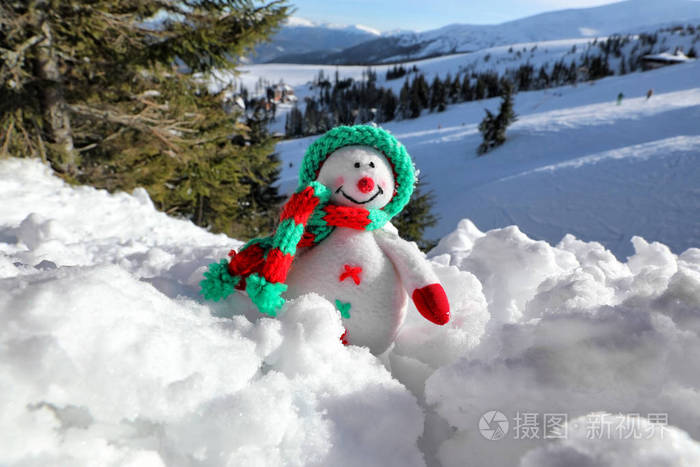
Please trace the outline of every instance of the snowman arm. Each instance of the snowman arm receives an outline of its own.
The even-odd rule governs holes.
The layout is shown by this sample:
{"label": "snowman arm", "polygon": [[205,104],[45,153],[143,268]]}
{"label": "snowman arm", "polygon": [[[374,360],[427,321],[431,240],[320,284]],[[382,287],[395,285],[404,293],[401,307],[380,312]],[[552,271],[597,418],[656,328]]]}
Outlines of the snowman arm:
{"label": "snowman arm", "polygon": [[375,230],[375,237],[378,245],[391,261],[398,273],[404,287],[413,300],[419,312],[427,319],[436,324],[446,324],[449,320],[450,313],[448,300],[436,274],[431,266],[414,242],[409,242],[401,238],[395,233],[383,229]]}

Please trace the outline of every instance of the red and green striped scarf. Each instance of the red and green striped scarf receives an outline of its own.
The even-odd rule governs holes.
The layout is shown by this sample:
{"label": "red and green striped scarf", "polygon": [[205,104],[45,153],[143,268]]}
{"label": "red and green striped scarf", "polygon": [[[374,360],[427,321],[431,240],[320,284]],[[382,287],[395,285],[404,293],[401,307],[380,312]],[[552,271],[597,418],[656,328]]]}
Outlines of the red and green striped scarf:
{"label": "red and green striped scarf", "polygon": [[237,254],[234,250],[230,253],[231,259],[211,264],[204,280],[200,283],[204,297],[215,301],[225,298],[237,289],[246,291],[260,312],[276,317],[277,310],[285,303],[282,294],[287,288],[286,278],[298,248],[316,245],[328,236],[335,227],[344,227],[362,230],[372,230],[383,227],[390,218],[382,209],[369,209],[328,204],[331,193],[326,187],[318,182],[311,182],[308,186],[292,195],[284,207],[280,217],[280,223],[273,235],[254,239],[248,242]]}

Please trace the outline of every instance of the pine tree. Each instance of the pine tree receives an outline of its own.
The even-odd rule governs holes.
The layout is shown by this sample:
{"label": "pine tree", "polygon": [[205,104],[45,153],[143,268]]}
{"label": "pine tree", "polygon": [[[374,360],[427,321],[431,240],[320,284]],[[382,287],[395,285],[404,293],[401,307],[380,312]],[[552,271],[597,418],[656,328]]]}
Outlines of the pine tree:
{"label": "pine tree", "polygon": [[608,62],[606,58],[601,56],[597,56],[590,60],[589,70],[589,74],[588,78],[591,80],[601,79],[614,73],[610,70]]}
{"label": "pine tree", "polygon": [[477,100],[481,100],[485,98],[486,88],[484,81],[481,75],[480,74],[477,78],[476,84],[474,90],[474,99]]}
{"label": "pine tree", "polygon": [[512,83],[507,80],[503,80],[501,86],[503,93],[498,115],[494,116],[487,108],[485,117],[479,125],[479,131],[482,133],[483,141],[478,149],[478,154],[483,155],[492,149],[501,145],[506,142],[506,130],[508,126],[517,120],[517,116],[514,111],[514,91]]}
{"label": "pine tree", "polygon": [[422,101],[417,92],[410,92],[410,99],[408,107],[408,118],[414,119],[420,117],[423,106],[422,105]]}
{"label": "pine tree", "polygon": [[406,206],[392,221],[402,238],[411,241],[415,241],[422,250],[427,251],[435,245],[435,242],[428,240],[424,238],[424,230],[437,224],[438,219],[431,211],[434,204],[434,195],[432,191],[423,192],[424,188],[424,184],[419,181],[409,202]]}
{"label": "pine tree", "polygon": [[[238,121],[239,113],[225,114],[223,92],[211,92],[206,85],[207,73],[213,70],[234,70],[239,58],[276,29],[287,14],[288,7],[280,2],[265,3],[236,0],[200,1],[194,0],[38,0],[0,2],[0,154],[21,157],[42,157],[67,179],[113,190],[130,190],[137,186],[145,187],[158,207],[170,213],[187,217],[204,226],[216,226],[218,214],[230,208],[237,212],[249,209],[239,201],[250,193],[251,187],[242,182],[246,171],[267,168],[272,148],[268,143],[250,144],[248,127]],[[243,146],[236,141],[248,140]]]}
{"label": "pine tree", "polygon": [[467,101],[471,101],[474,99],[473,90],[471,86],[471,77],[466,73],[462,82],[461,88],[461,92],[460,90],[462,100]]}
{"label": "pine tree", "polygon": [[619,74],[622,75],[626,75],[627,73],[627,69],[625,59],[624,61],[624,57],[620,62]]}
{"label": "pine tree", "polygon": [[[224,203],[217,205],[223,207],[224,211],[221,215],[215,217],[212,225],[216,230],[229,232],[236,237],[243,236],[258,236],[271,232],[274,228],[278,218],[277,211],[285,197],[279,195],[277,187],[275,183],[279,177],[280,169],[280,159],[273,151],[278,139],[272,138],[269,133],[269,114],[260,107],[246,119],[246,124],[250,129],[243,151],[251,160],[251,164],[244,164],[245,171],[241,179],[241,184],[248,188],[248,193],[238,199],[238,204],[246,209],[232,209]],[[260,159],[267,163],[259,163]]]}
{"label": "pine tree", "polygon": [[319,132],[318,124],[319,120],[319,113],[315,99],[309,97],[305,98],[306,105],[303,118],[303,131],[302,131],[304,135],[313,135]]}
{"label": "pine tree", "polygon": [[285,132],[288,137],[295,137],[303,135],[303,115],[299,108],[295,105],[290,111],[287,116],[285,128]]}
{"label": "pine tree", "polygon": [[545,65],[542,65],[539,71],[538,77],[537,80],[537,88],[541,89],[548,88],[550,85],[550,78],[547,72]]}
{"label": "pine tree", "polygon": [[399,101],[397,111],[401,119],[405,119],[410,118],[411,91],[408,79],[406,79],[400,91],[399,97]]}
{"label": "pine tree", "polygon": [[398,104],[398,100],[391,90],[392,89],[386,89],[382,94],[379,111],[380,113],[380,122],[385,122],[393,120],[395,117]]}
{"label": "pine tree", "polygon": [[454,103],[460,101],[461,97],[461,82],[459,76],[460,75],[456,75],[452,81],[449,88],[448,94],[448,98],[450,102]]}
{"label": "pine tree", "polygon": [[430,97],[429,108],[432,113],[436,108],[440,111],[444,111],[446,106],[446,101],[445,88],[443,83],[437,75],[434,78],[430,88]]}
{"label": "pine tree", "polygon": [[412,86],[412,93],[414,98],[416,99],[417,105],[421,110],[429,107],[430,92],[429,87],[425,78],[423,74],[419,74],[413,81]]}
{"label": "pine tree", "polygon": [[445,77],[443,84],[445,99],[445,103],[446,105],[449,101],[449,97],[450,89],[452,82],[452,76],[450,72],[448,72]]}
{"label": "pine tree", "polygon": [[517,69],[516,76],[516,83],[519,90],[530,90],[534,76],[534,67],[528,63],[522,65]]}

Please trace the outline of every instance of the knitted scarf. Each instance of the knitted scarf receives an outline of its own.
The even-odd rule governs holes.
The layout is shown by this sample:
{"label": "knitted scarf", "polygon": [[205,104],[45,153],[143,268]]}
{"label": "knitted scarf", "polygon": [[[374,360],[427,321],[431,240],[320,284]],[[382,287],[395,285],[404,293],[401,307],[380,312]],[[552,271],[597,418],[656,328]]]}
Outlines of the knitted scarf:
{"label": "knitted scarf", "polygon": [[[286,278],[298,248],[311,247],[323,241],[337,226],[369,231],[383,227],[394,215],[401,211],[410,198],[415,181],[415,176],[412,162],[405,149],[394,137],[381,128],[368,125],[335,127],[313,143],[306,152],[300,172],[300,186],[284,206],[277,229],[273,235],[254,239],[245,244],[238,253],[232,250],[229,255],[232,259],[210,264],[200,284],[204,298],[216,301],[225,298],[237,289],[246,291],[252,301],[263,314],[275,316],[284,303],[283,292],[287,290]],[[385,154],[394,171],[396,183],[394,197],[383,209],[370,209],[329,204],[330,190],[315,179],[322,164],[332,152],[349,145],[361,145],[373,147]]]}

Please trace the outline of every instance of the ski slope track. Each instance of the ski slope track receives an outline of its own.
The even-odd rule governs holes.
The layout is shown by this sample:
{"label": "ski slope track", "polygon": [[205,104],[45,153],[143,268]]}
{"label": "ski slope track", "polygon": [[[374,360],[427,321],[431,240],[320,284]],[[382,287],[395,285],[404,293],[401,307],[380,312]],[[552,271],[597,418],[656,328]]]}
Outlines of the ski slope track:
{"label": "ski slope track", "polygon": [[[635,235],[662,242],[678,253],[697,245],[700,231],[700,62],[565,87],[517,94],[515,109],[520,119],[509,128],[507,144],[482,157],[477,157],[476,150],[480,142],[478,127],[486,108],[497,111],[498,99],[449,106],[444,113],[425,113],[419,119],[391,122],[385,124],[406,146],[421,172],[421,177],[436,194],[435,211],[440,217],[438,225],[427,232],[429,237],[438,238],[450,232],[461,218],[470,218],[481,228],[488,229],[516,225],[530,236],[556,243],[568,232],[582,239],[599,241],[621,258],[632,253],[630,238]],[[278,149],[284,162],[281,186],[287,192],[295,187],[296,171],[304,151],[313,137],[279,143]],[[625,95],[621,105],[615,104],[618,93]],[[646,99],[648,89],[654,89],[654,96]]]}

